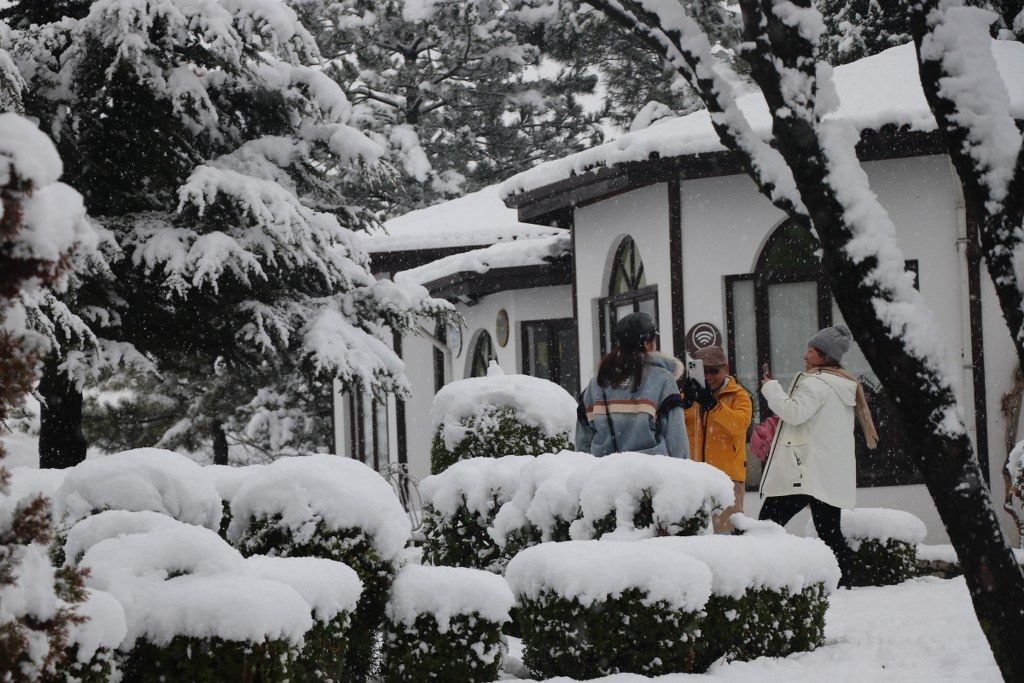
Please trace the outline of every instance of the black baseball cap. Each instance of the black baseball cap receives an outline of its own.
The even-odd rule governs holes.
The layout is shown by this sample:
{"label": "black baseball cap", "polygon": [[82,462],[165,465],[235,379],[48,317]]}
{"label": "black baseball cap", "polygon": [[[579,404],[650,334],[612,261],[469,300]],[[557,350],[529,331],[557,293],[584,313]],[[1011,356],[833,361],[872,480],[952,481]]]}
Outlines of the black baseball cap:
{"label": "black baseball cap", "polygon": [[629,314],[617,321],[613,331],[613,337],[617,345],[630,348],[641,346],[649,340],[658,336],[658,332],[651,316],[645,313],[638,312]]}

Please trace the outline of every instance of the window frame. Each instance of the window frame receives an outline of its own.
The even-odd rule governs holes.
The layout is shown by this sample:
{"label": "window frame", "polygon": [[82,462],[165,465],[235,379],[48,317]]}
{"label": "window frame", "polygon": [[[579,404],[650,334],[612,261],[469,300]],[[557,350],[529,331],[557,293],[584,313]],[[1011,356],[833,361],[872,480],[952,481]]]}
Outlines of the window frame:
{"label": "window frame", "polygon": [[[469,378],[486,376],[490,361],[497,360],[497,356],[494,341],[486,328],[481,328],[473,337],[472,351],[469,355],[466,377]],[[483,374],[478,375],[474,373],[476,365],[478,353],[481,347],[481,343],[486,338],[487,344],[490,353],[484,364],[483,370]]]}
{"label": "window frame", "polygon": [[537,319],[520,322],[521,358],[521,373],[533,376],[538,376],[532,373],[532,348],[529,342],[531,328],[536,329],[535,336],[542,330],[546,337],[549,349],[559,350],[558,337],[559,331],[569,330],[574,341],[574,357],[571,361],[571,374],[575,376],[575,385],[572,389],[565,386],[564,381],[566,379],[564,370],[565,362],[560,353],[554,353],[554,371],[549,370],[554,377],[545,378],[558,384],[575,397],[579,392],[579,365],[578,328],[576,322],[573,318],[556,318],[552,319]]}

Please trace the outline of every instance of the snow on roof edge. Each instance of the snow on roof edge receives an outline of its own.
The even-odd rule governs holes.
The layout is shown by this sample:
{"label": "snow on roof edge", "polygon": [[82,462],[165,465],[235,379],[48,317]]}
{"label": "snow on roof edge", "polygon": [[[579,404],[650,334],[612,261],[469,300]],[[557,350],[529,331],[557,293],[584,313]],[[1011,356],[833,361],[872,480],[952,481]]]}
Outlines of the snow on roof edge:
{"label": "snow on roof edge", "polygon": [[[875,129],[892,124],[918,131],[935,131],[936,124],[921,88],[914,45],[908,43],[834,69],[834,81],[840,100],[839,110],[829,116],[848,120],[860,130]],[[560,181],[629,162],[644,162],[654,157],[675,158],[725,150],[713,128],[707,110],[702,110],[680,117],[662,119],[648,128],[625,134],[613,140],[565,157],[543,163],[510,178],[500,185],[499,190],[502,199],[543,188]],[[1002,78],[1010,96],[1011,112],[1016,118],[1024,118],[1024,44],[1016,41],[992,40],[993,52]],[[737,103],[755,131],[767,140],[771,136],[771,118],[763,96],[758,89],[738,97]]]}

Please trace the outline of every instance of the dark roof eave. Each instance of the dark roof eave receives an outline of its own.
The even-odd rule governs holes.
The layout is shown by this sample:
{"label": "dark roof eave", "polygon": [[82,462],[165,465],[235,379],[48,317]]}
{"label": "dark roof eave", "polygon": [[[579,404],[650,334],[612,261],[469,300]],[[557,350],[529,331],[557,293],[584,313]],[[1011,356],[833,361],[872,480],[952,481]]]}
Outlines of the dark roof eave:
{"label": "dark roof eave", "polygon": [[482,273],[474,271],[463,271],[423,284],[433,296],[459,301],[465,299],[477,300],[496,292],[550,286],[567,285],[572,282],[572,260],[568,253],[556,259],[542,264],[501,268],[494,268]]}
{"label": "dark roof eave", "polygon": [[[619,163],[609,167],[602,167],[525,192],[507,197],[503,200],[509,208],[517,209],[520,221],[526,223],[547,224],[553,213],[595,202],[601,199],[658,182],[665,182],[676,177],[687,179],[705,178],[746,173],[738,155],[730,151],[720,151],[662,158],[655,155],[644,161]],[[947,153],[945,143],[940,131],[920,132],[889,125],[877,130],[864,130],[857,146],[857,156],[863,162]]]}

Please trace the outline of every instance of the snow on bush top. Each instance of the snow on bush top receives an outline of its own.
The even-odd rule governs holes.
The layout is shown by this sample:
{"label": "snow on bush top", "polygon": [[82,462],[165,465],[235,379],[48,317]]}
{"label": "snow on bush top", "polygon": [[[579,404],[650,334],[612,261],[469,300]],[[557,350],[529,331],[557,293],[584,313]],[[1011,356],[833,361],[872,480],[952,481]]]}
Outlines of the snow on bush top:
{"label": "snow on bush top", "polygon": [[266,466],[261,464],[254,464],[245,466],[209,465],[203,468],[223,501],[229,502],[244,482],[251,476]]}
{"label": "snow on bush top", "polygon": [[574,519],[578,508],[580,491],[588,470],[595,465],[598,459],[588,453],[563,451],[559,453],[542,454],[533,459],[518,478],[515,492],[509,501],[498,512],[489,531],[496,543],[502,547],[511,533],[530,524],[541,531],[543,541],[550,541],[552,533],[558,520],[570,521]]}
{"label": "snow on bush top", "polygon": [[380,475],[364,464],[355,460],[334,455],[321,454],[283,458],[275,461],[246,480],[231,501],[232,519],[227,535],[234,543],[240,539],[252,521],[279,515],[283,523],[300,542],[310,538],[321,520],[329,528],[338,530],[357,528],[365,532],[382,558],[389,561],[396,558],[411,537],[410,523],[392,488]]}
{"label": "snow on bush top", "polygon": [[[864,540],[875,540],[884,544],[890,540],[901,541],[916,547],[922,541],[928,532],[922,520],[911,513],[905,511],[883,508],[859,508],[854,510],[843,509],[841,520],[841,529],[844,536],[854,549]],[[817,533],[811,519],[805,527],[805,535],[816,537]]]}
{"label": "snow on bush top", "polygon": [[219,528],[222,512],[221,499],[202,467],[190,459],[167,450],[152,448],[141,448],[103,457],[86,460],[69,471],[55,496],[55,511],[62,524],[68,525],[97,512],[109,509],[136,511],[148,510],[161,513],[183,522],[203,526],[215,530]]}
{"label": "snow on bush top", "polygon": [[646,592],[643,603],[648,606],[663,600],[673,609],[693,612],[702,608],[710,597],[712,581],[711,571],[703,563],[666,548],[648,544],[611,541],[569,541],[536,545],[517,554],[508,565],[505,575],[516,597],[536,597],[549,590],[565,600],[577,599],[585,607],[619,595],[627,589],[636,588]]}
{"label": "snow on bush top", "polygon": [[[921,87],[914,44],[909,43],[834,69],[833,80],[840,104],[826,119],[848,122],[859,130],[870,129],[877,130],[890,123],[920,131],[935,131],[936,124]],[[723,148],[706,109],[673,119],[662,119],[656,125],[623,135],[615,140],[563,158],[540,164],[509,179],[500,186],[501,196],[507,196],[532,190],[602,166],[607,167],[626,162],[648,160],[654,153],[663,158],[718,151]],[[1024,45],[1014,41],[993,40],[991,45],[999,73],[1009,95],[1011,115],[1017,119],[1024,118]],[[738,97],[736,103],[756,133],[766,140],[771,138],[772,120],[764,98],[759,90]]]}
{"label": "snow on bush top", "polygon": [[413,211],[384,222],[384,228],[356,234],[358,243],[369,253],[417,250],[457,246],[479,246],[559,234],[562,229],[519,222],[517,210],[506,208],[499,195],[498,186],[494,185],[449,201]]}
{"label": "snow on bush top", "polygon": [[537,428],[547,437],[574,433],[577,413],[577,401],[559,385],[544,379],[518,374],[490,374],[486,377],[469,378],[452,382],[443,387],[434,397],[431,412],[433,430],[441,429],[447,450],[453,450],[467,434],[463,423],[492,407],[509,405],[523,423]]}
{"label": "snow on bush top", "polygon": [[834,591],[840,578],[838,563],[830,549],[819,539],[797,537],[783,532],[777,533],[747,533],[739,536],[719,535],[681,537],[660,537],[640,542],[682,553],[700,561],[710,568],[712,576],[712,593],[739,599],[747,589],[789,590],[793,595],[816,583],[823,583],[828,594]]}
{"label": "snow on bush top", "polygon": [[72,625],[69,630],[67,646],[77,646],[76,658],[79,663],[88,663],[99,649],[114,650],[121,644],[127,633],[126,617],[122,605],[109,593],[86,588],[84,601],[75,607],[77,616],[84,617],[85,621]]}
{"label": "snow on bush top", "polygon": [[104,540],[124,535],[143,533],[178,527],[181,523],[168,516],[156,512],[146,511],[108,510],[79,521],[68,531],[64,548],[67,563],[75,563],[93,546]]}
{"label": "snow on bush top", "polygon": [[0,497],[0,513],[25,499],[41,495],[53,501],[56,491],[60,486],[69,470],[63,469],[39,469],[27,467],[16,467],[8,469],[11,475],[7,495]]}
{"label": "snow on bush top", "polygon": [[710,513],[714,506],[724,507],[733,501],[733,483],[722,471],[708,464],[660,455],[632,453],[616,453],[601,458],[595,467],[586,470],[579,498],[582,518],[573,522],[570,531],[573,538],[590,538],[594,533],[594,524],[614,509],[616,513],[616,531],[630,533],[634,528],[634,517],[644,491],[649,491],[652,499],[655,525],[667,526],[693,517],[701,510]]}
{"label": "snow on bush top", "polygon": [[278,581],[291,586],[298,592],[312,609],[314,617],[319,621],[328,622],[342,612],[350,613],[354,611],[363,587],[361,582],[354,570],[344,563],[322,558],[308,557],[290,557],[284,558],[261,556],[247,557],[247,563],[255,577]]}
{"label": "snow on bush top", "polygon": [[509,621],[509,612],[516,601],[505,579],[488,571],[457,567],[408,565],[396,576],[386,608],[387,617],[391,622],[412,627],[420,614],[428,614],[434,617],[441,633],[447,632],[452,617],[459,615],[477,615],[486,620],[500,624]]}
{"label": "snow on bush top", "polygon": [[121,647],[130,648],[139,637],[162,646],[178,635],[199,638],[219,637],[231,641],[259,642],[269,638],[286,640],[297,645],[312,625],[310,607],[295,589],[283,583],[254,577],[246,560],[214,532],[208,529],[169,520],[170,524],[155,531],[117,536],[100,541],[86,551],[79,566],[89,570],[86,585],[111,593],[124,607],[128,631]]}
{"label": "snow on bush top", "polygon": [[426,477],[420,482],[419,489],[423,504],[431,506],[435,511],[446,517],[453,516],[461,504],[465,504],[470,511],[482,517],[494,512],[497,506],[501,506],[512,498],[522,480],[530,470],[536,460],[533,456],[505,456],[497,458],[472,458],[458,461],[439,474]]}

